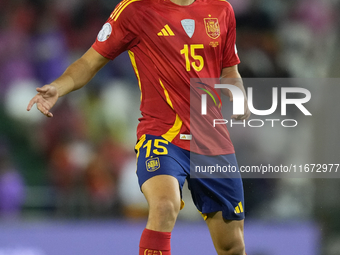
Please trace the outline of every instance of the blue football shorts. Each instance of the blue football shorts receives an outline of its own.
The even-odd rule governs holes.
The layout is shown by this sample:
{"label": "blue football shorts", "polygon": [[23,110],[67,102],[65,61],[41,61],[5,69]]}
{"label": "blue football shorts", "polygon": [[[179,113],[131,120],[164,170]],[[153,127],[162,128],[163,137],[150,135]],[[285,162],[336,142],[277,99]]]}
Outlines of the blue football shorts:
{"label": "blue football shorts", "polygon": [[[140,187],[146,181],[154,176],[161,175],[169,175],[175,177],[179,183],[181,193],[185,180],[187,180],[194,204],[202,215],[205,220],[208,213],[222,211],[223,218],[227,220],[240,220],[244,219],[244,199],[242,179],[238,170],[238,166],[235,154],[212,156],[207,156],[194,154],[175,145],[159,136],[143,135],[136,144],[135,149],[137,156],[137,174]],[[195,163],[198,161],[190,159],[194,157],[200,157],[199,164],[201,169],[203,160],[205,165],[217,165],[226,167],[231,166],[236,170],[230,177],[220,178],[213,178],[211,175],[206,178],[194,177],[190,173],[190,169],[197,169]]]}

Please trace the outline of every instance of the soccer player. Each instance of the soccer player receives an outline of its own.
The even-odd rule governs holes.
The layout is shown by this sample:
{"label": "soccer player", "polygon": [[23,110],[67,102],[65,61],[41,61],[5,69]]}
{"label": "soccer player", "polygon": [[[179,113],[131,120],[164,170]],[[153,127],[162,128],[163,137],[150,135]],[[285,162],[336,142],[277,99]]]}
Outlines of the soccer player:
{"label": "soccer player", "polygon": [[[229,78],[235,81],[233,85],[237,86],[245,93],[237,67],[239,63],[235,45],[236,37],[236,27],[234,13],[229,3],[223,0],[123,0],[115,9],[100,31],[94,44],[82,57],[69,66],[61,76],[50,84],[37,89],[38,94],[30,101],[27,110],[36,104],[38,109],[48,117],[52,117],[51,109],[59,97],[84,86],[104,65],[124,51],[128,50],[141,92],[141,109],[142,115],[137,130],[138,141],[135,148],[137,155],[137,173],[140,187],[149,205],[149,214],[146,227],[141,236],[139,255],[171,255],[170,240],[172,231],[178,214],[183,204],[181,200],[181,191],[185,180],[187,180],[195,204],[207,223],[216,250],[219,255],[245,255],[243,231],[244,207],[242,178],[190,178],[190,155],[204,155],[214,162],[237,167],[234,151],[226,126],[220,127],[214,139],[210,139],[214,146],[199,137],[201,135],[208,137],[210,133],[197,129],[195,134],[190,127],[190,91],[198,89],[190,85],[190,78]],[[250,116],[245,96],[245,114],[232,117],[241,120]],[[219,111],[209,109],[209,113],[221,116]],[[224,92],[231,95],[228,90]]]}

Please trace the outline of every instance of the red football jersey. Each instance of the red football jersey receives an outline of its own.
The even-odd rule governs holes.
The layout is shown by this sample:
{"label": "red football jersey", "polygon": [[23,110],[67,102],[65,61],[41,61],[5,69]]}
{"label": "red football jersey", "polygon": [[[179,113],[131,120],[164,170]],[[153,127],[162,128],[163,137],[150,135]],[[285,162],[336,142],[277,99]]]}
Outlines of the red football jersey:
{"label": "red football jersey", "polygon": [[[113,59],[123,51],[128,50],[141,92],[141,107],[142,117],[137,128],[137,138],[145,134],[160,136],[182,148],[194,152],[209,155],[231,154],[235,152],[226,126],[219,125],[218,129],[212,128],[212,119],[223,119],[220,110],[208,111],[214,115],[203,121],[217,134],[210,137],[206,129],[195,128],[195,134],[190,128],[190,91],[197,88],[191,88],[190,78],[220,78],[222,68],[236,65],[240,62],[235,48],[236,32],[236,26],[234,13],[230,4],[223,0],[197,0],[189,6],[180,6],[168,0],[123,0],[115,9],[99,33],[96,41],[92,46],[95,50],[106,58]],[[196,113],[200,115],[199,108]]]}

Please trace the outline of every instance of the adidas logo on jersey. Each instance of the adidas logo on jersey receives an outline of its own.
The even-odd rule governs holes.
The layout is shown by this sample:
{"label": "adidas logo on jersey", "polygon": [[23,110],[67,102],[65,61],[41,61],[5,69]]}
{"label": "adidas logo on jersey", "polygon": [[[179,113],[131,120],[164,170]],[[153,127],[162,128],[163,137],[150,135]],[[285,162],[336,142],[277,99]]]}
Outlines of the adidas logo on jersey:
{"label": "adidas logo on jersey", "polygon": [[163,29],[156,35],[161,36],[175,36],[175,35],[171,29],[168,25],[165,25]]}
{"label": "adidas logo on jersey", "polygon": [[235,207],[234,213],[238,214],[239,213],[243,213],[244,211],[242,204],[242,202],[239,202],[238,206]]}

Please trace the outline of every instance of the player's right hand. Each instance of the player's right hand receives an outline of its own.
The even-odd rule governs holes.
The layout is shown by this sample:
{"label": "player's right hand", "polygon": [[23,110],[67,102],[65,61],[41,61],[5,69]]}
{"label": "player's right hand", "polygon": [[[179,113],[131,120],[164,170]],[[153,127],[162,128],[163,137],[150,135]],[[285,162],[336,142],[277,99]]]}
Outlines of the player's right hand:
{"label": "player's right hand", "polygon": [[53,117],[53,115],[50,111],[50,110],[54,105],[57,101],[59,97],[58,92],[55,86],[51,85],[46,85],[44,86],[36,89],[38,93],[38,94],[31,99],[27,107],[27,111],[30,111],[33,105],[36,104],[38,110],[46,116],[49,117]]}

